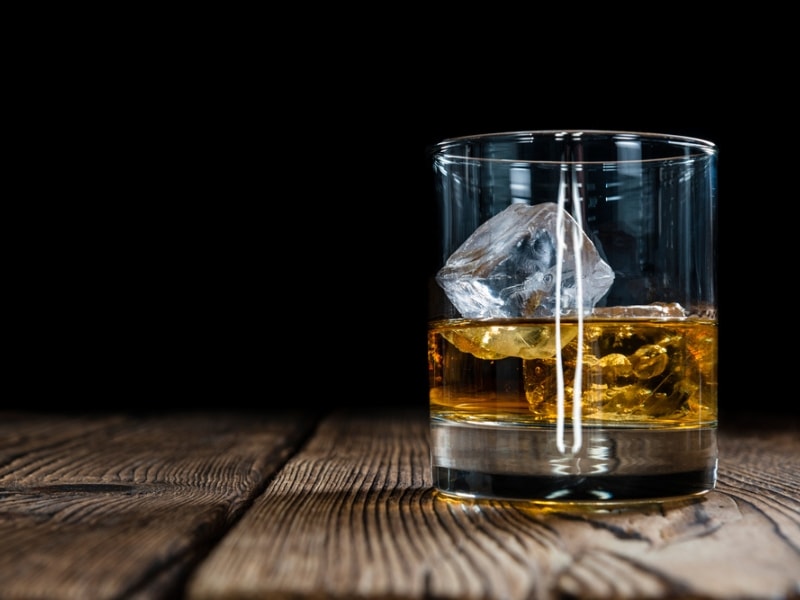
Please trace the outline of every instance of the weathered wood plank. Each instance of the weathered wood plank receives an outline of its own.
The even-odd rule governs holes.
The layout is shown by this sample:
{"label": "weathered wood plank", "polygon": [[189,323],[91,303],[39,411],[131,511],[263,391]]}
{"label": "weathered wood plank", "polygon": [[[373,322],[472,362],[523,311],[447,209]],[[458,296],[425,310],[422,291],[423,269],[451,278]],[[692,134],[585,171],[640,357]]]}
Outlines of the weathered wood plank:
{"label": "weathered wood plank", "polygon": [[110,415],[82,417],[12,414],[0,414],[0,598],[48,599],[165,598],[177,595],[189,571],[232,525],[316,424],[312,415],[266,414],[190,414],[149,416]]}
{"label": "weathered wood plank", "polygon": [[323,422],[307,445],[285,465],[274,481],[189,580],[187,596],[193,600],[232,598],[505,598],[791,598],[800,596],[800,470],[796,469],[800,446],[796,424],[777,423],[753,432],[737,428],[721,435],[720,487],[697,501],[606,512],[562,512],[509,503],[475,503],[443,501],[432,493],[429,473],[427,416],[407,413],[361,416],[340,413]]}

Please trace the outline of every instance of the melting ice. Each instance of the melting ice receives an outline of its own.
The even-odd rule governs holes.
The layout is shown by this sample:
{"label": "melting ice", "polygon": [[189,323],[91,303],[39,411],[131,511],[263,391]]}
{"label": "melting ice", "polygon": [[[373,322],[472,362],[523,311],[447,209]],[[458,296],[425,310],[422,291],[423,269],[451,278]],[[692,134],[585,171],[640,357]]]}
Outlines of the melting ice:
{"label": "melting ice", "polygon": [[[614,281],[614,273],[571,215],[553,202],[534,205],[513,204],[484,223],[452,254],[437,275],[437,280],[453,304],[463,317],[477,319],[494,318],[545,317],[555,316],[557,307],[561,315],[590,311],[609,289]],[[581,294],[579,299],[576,264],[581,264]],[[557,266],[559,255],[561,259],[560,289],[557,289]],[[564,230],[558,234],[559,210]],[[578,248],[565,242],[579,238]],[[557,240],[563,240],[562,252],[558,253]]]}

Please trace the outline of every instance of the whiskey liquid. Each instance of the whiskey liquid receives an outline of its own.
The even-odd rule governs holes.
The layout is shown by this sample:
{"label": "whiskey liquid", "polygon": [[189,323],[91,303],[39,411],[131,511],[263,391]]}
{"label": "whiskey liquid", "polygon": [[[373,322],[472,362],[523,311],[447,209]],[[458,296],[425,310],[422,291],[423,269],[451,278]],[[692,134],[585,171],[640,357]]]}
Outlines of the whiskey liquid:
{"label": "whiskey liquid", "polygon": [[717,456],[717,326],[714,320],[678,318],[660,319],[586,319],[581,323],[563,319],[557,332],[554,320],[499,321],[495,322],[459,320],[432,323],[429,334],[430,403],[434,484],[442,493],[461,496],[567,502],[640,502],[700,494],[715,487]]}

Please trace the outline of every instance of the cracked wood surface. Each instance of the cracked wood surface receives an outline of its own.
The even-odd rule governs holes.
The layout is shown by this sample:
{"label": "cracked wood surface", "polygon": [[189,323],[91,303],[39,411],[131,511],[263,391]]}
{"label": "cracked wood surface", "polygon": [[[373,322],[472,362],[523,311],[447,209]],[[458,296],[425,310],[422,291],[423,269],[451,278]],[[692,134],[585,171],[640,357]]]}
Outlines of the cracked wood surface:
{"label": "cracked wood surface", "polygon": [[418,411],[393,411],[364,415],[342,411],[323,417],[295,414],[232,414],[64,416],[0,413],[0,598],[187,598],[483,598],[796,598],[800,596],[800,431],[797,418],[742,420],[721,426],[718,488],[696,501],[603,512],[546,510],[520,504],[447,502],[433,494],[429,472],[427,415]]}

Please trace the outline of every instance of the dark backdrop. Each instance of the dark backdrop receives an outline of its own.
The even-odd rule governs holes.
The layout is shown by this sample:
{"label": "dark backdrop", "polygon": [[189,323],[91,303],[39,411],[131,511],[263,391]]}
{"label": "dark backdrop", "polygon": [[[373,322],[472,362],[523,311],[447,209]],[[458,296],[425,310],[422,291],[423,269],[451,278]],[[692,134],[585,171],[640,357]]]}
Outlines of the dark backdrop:
{"label": "dark backdrop", "polygon": [[590,82],[572,88],[560,79],[499,79],[481,85],[478,73],[467,79],[424,61],[341,72],[324,67],[312,74],[279,76],[260,62],[246,68],[190,71],[177,78],[142,78],[139,87],[121,85],[99,99],[86,94],[64,100],[42,118],[28,166],[29,188],[20,197],[25,216],[11,226],[22,242],[10,252],[7,295],[11,298],[7,406],[69,410],[153,410],[254,407],[426,405],[426,271],[433,196],[428,146],[449,136],[509,130],[567,128],[636,130],[691,135],[719,145],[721,410],[796,411],[787,348],[792,345],[793,316],[786,309],[793,275],[778,278],[796,260],[792,186],[783,185],[797,167],[785,155],[783,95],[775,92],[763,107],[743,100],[741,79],[722,80],[709,69],[691,72],[691,82],[680,77]]}

